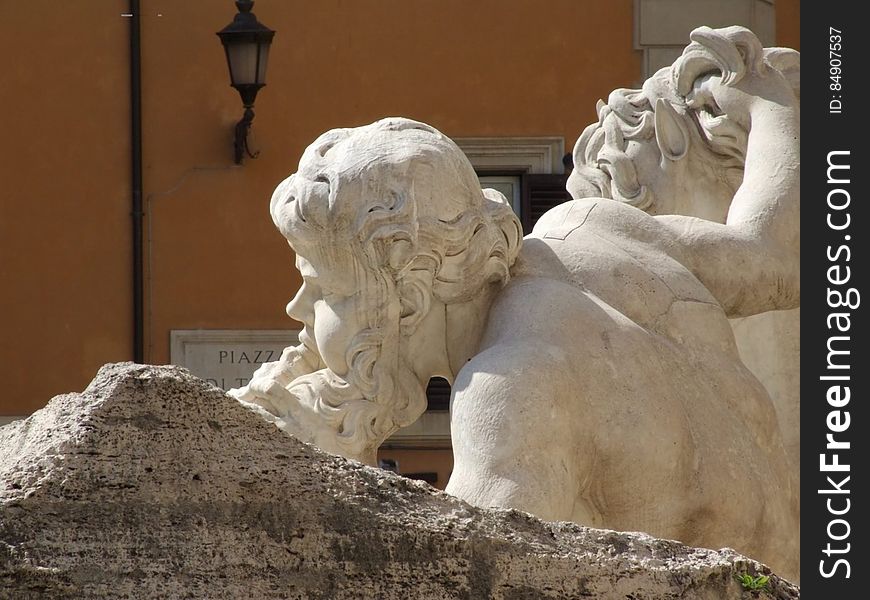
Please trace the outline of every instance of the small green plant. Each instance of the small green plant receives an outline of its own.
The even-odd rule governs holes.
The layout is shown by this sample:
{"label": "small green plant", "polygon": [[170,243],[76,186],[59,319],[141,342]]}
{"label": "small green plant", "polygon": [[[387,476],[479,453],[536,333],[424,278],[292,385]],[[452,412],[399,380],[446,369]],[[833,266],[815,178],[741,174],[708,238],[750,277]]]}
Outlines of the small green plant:
{"label": "small green plant", "polygon": [[750,573],[736,574],[737,580],[741,583],[742,587],[747,590],[766,590],[771,576],[765,575],[752,576]]}

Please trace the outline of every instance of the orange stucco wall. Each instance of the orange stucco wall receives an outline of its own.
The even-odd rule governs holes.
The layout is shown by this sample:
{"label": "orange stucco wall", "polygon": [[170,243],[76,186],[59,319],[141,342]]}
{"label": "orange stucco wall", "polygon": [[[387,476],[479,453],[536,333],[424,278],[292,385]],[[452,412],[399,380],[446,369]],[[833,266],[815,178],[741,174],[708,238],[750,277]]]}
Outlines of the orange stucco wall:
{"label": "orange stucco wall", "polygon": [[778,46],[793,48],[800,51],[800,0],[776,0],[775,4],[776,12],[776,32],[777,42]]}
{"label": "orange stucco wall", "polygon": [[[507,11],[500,0],[423,2],[369,0],[360,2],[257,3],[258,18],[277,31],[270,60],[269,83],[257,100],[253,144],[261,149],[260,158],[241,167],[229,167],[228,134],[241,111],[235,92],[227,87],[223,57],[212,34],[229,19],[223,2],[195,3],[164,3],[162,17],[149,16],[145,24],[146,122],[153,123],[146,144],[152,230],[150,360],[166,363],[170,328],[281,328],[290,324],[282,309],[298,285],[290,253],[271,223],[266,206],[273,187],[293,171],[305,146],[329,127],[360,125],[390,115],[410,116],[430,123],[452,136],[491,135],[561,135],[570,141],[593,116],[598,92],[638,78],[639,58],[631,49],[631,1],[608,3],[605,9],[590,13],[587,3],[565,0],[545,3],[517,2]],[[588,22],[591,33],[580,44],[571,27],[553,25],[565,22]],[[174,104],[161,102],[166,90],[181,87],[185,94]],[[194,22],[205,39],[184,32]],[[602,48],[613,49],[604,69]]]}
{"label": "orange stucco wall", "polygon": [[[633,1],[533,0],[319,0],[315,2],[257,1],[255,11],[262,22],[276,30],[266,86],[257,99],[252,145],[262,151],[259,159],[233,166],[230,147],[232,126],[242,113],[238,94],[229,87],[223,53],[214,32],[228,23],[236,10],[230,0],[142,0],[144,183],[146,214],[146,360],[168,363],[170,329],[279,329],[292,325],[282,309],[299,284],[290,251],[268,217],[268,200],[274,186],[294,169],[304,147],[329,127],[360,125],[384,116],[403,115],[429,122],[451,136],[560,135],[568,148],[594,116],[594,102],[613,88],[638,83],[641,55],[632,49]],[[66,2],[30,0],[1,15],[0,50],[7,57],[0,89],[0,111],[7,116],[0,158],[0,271],[2,275],[0,368],[4,385],[0,415],[25,414],[43,405],[54,394],[83,389],[101,363],[132,358],[128,25],[126,1]],[[780,44],[798,46],[799,2],[779,0],[777,22]]]}
{"label": "orange stucco wall", "polygon": [[4,3],[0,10],[0,55],[5,56],[0,83],[0,112],[3,116],[3,139],[0,151],[0,373],[4,391],[0,398],[0,414],[26,414],[44,404],[54,394],[83,388],[97,366],[107,361],[129,358],[132,312],[130,301],[129,76],[127,66],[127,24],[120,14],[127,2],[115,1],[60,3],[49,0],[36,0],[20,3]]}

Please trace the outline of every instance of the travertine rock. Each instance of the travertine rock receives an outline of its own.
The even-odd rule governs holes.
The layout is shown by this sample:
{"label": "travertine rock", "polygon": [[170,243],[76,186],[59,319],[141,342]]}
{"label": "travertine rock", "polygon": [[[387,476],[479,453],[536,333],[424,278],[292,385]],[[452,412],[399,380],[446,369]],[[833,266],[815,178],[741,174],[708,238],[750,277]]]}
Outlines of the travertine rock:
{"label": "travertine rock", "polygon": [[[126,364],[106,365],[84,393],[60,396],[27,420],[0,428],[0,598],[472,598],[745,598],[735,573],[760,572],[764,567],[729,550],[702,550],[641,534],[592,529],[569,523],[545,523],[518,511],[478,509],[423,484],[321,452],[285,434],[218,390],[179,368]],[[798,598],[797,589],[774,575],[771,581],[772,598]]]}

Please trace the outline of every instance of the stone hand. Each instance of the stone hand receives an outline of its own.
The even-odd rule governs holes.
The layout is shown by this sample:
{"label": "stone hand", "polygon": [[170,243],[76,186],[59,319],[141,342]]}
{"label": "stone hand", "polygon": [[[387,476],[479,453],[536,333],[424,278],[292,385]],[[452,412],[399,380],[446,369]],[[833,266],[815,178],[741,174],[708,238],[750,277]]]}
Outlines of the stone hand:
{"label": "stone hand", "polygon": [[750,128],[753,112],[775,108],[791,108],[797,105],[798,101],[791,90],[790,85],[783,75],[774,69],[765,69],[765,74],[748,73],[737,85],[725,85],[720,74],[707,74],[695,80],[692,88],[686,96],[687,105],[691,108],[709,113],[714,118],[725,115],[746,130]]}
{"label": "stone hand", "polygon": [[265,363],[258,368],[248,385],[241,388],[230,390],[231,395],[242,401],[259,405],[273,414],[279,416],[287,411],[287,406],[293,402],[292,395],[287,388],[298,377],[309,374],[320,368],[320,358],[305,346],[286,347],[279,360]]}
{"label": "stone hand", "polygon": [[[296,438],[309,443],[318,443],[328,425],[314,414],[314,398],[310,397],[318,392],[309,386],[294,385],[297,379],[286,386],[275,379],[264,377],[253,378],[250,384],[241,389],[231,390],[231,394],[244,405]],[[299,382],[305,380],[310,376],[306,374],[298,378]]]}
{"label": "stone hand", "polygon": [[269,377],[267,370],[254,377],[248,386],[229,392],[245,406],[301,441],[313,444],[327,451],[374,465],[374,451],[383,439],[370,430],[369,419],[364,417],[366,407],[375,405],[365,400],[359,392],[326,368],[314,372],[302,374],[285,385],[276,377]]}
{"label": "stone hand", "polygon": [[762,111],[793,110],[799,107],[800,54],[796,51],[782,48],[762,48],[756,37],[747,30],[737,27],[715,30],[702,26],[691,33],[692,42],[674,64],[672,72],[678,93],[683,96],[690,108],[709,113],[715,118],[725,115],[748,131],[752,124],[752,116]]}

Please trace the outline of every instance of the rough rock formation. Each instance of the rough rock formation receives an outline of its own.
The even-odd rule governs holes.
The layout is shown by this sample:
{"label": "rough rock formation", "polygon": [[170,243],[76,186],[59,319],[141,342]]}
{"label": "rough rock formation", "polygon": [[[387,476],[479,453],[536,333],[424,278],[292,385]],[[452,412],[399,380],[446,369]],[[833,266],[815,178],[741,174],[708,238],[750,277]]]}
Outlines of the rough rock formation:
{"label": "rough rock formation", "polygon": [[[763,566],[731,551],[698,549],[640,534],[591,529],[568,523],[546,523],[518,511],[480,510],[423,484],[321,452],[294,439],[182,368],[124,364],[106,365],[83,393],[62,395],[27,420],[0,428],[0,598],[376,598],[380,599],[435,598],[644,598],[734,599],[751,597],[735,579],[738,574],[767,572]],[[797,588],[773,575],[764,598],[799,598]]]}

